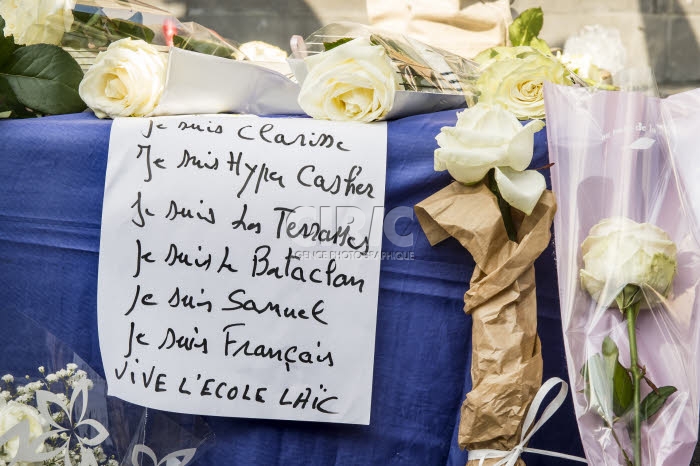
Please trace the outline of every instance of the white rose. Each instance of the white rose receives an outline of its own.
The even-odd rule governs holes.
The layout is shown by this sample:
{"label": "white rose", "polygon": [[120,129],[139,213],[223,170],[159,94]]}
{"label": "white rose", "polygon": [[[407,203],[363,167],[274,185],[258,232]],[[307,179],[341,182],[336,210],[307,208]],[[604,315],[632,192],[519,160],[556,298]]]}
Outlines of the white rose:
{"label": "white rose", "polygon": [[5,20],[4,35],[8,36],[12,35],[16,43],[28,45],[43,43],[59,45],[65,32],[70,31],[73,20],[72,10],[75,4],[75,0],[0,0],[0,15]]}
{"label": "white rose", "polygon": [[495,178],[501,195],[512,206],[530,215],[546,186],[544,178],[539,172],[526,169],[531,162],[533,154],[534,134],[545,126],[541,120],[532,121],[523,126],[513,114],[503,108],[479,103],[473,107],[466,109],[458,114],[458,120],[455,127],[443,127],[436,139],[440,147],[434,152],[434,167],[436,171],[447,170],[458,181],[467,185],[476,183],[483,179],[491,168],[495,169]]}
{"label": "white rose", "polygon": [[545,80],[557,84],[572,85],[568,70],[557,60],[528,47],[529,51],[513,56],[505,55],[502,60],[497,60],[489,65],[482,73],[477,82],[477,87],[480,92],[479,102],[502,106],[512,112],[520,119],[545,118],[543,86]]}
{"label": "white rose", "polygon": [[581,246],[584,266],[580,273],[582,287],[597,301],[603,305],[609,305],[627,285],[646,287],[654,291],[643,293],[642,306],[646,307],[658,301],[656,295],[666,296],[670,290],[672,281],[676,271],[677,263],[676,256],[677,252],[676,245],[663,230],[649,223],[640,224],[627,218],[617,217],[603,220],[592,228]]}
{"label": "white rose", "polygon": [[167,58],[154,47],[143,41],[126,38],[110,44],[106,51],[100,53],[94,64],[85,74],[79,86],[79,94],[88,107],[92,109],[99,118],[111,117],[145,116],[152,112],[159,102],[164,86],[167,64]]}
{"label": "white rose", "polygon": [[[33,407],[13,401],[10,401],[0,408],[0,437],[13,427],[23,421],[28,422],[30,438],[27,441],[32,441],[44,433],[48,423],[42,419],[37,409]],[[19,437],[12,438],[4,445],[5,459],[11,459],[15,457],[19,449],[20,443]]]}
{"label": "white rose", "polygon": [[399,85],[396,70],[382,46],[373,46],[367,38],[358,38],[322,53],[304,59],[309,72],[303,83],[298,99],[299,104],[306,113],[314,118],[345,121],[357,121],[368,122],[382,119],[391,109],[394,102],[395,92]]}

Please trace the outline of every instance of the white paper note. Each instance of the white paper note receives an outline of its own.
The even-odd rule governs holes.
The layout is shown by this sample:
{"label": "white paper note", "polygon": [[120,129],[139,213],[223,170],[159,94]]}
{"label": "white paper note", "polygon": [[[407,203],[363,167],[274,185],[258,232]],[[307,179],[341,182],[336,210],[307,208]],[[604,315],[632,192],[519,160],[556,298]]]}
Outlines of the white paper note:
{"label": "white paper note", "polygon": [[115,120],[112,126],[103,210],[98,287],[98,316],[100,347],[110,395],[144,406],[168,411],[208,415],[369,424],[386,168],[386,125],[338,123],[304,119],[269,119],[253,117],[212,115]]}

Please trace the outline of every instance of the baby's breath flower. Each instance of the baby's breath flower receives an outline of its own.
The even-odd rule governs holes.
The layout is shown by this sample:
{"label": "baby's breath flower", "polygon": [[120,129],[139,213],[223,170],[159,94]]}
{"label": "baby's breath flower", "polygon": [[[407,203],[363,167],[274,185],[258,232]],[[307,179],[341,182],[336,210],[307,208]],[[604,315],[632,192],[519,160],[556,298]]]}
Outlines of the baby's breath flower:
{"label": "baby's breath flower", "polygon": [[78,367],[77,364],[73,363],[68,363],[66,367],[68,371],[73,371],[77,370]]}
{"label": "baby's breath flower", "polygon": [[98,446],[93,449],[93,452],[98,463],[104,463],[107,459],[107,457],[103,450],[100,446]]}
{"label": "baby's breath flower", "polygon": [[2,381],[9,384],[10,382],[11,384],[14,380],[14,378],[11,374],[7,374],[2,377]]}
{"label": "baby's breath flower", "polygon": [[64,378],[65,378],[71,375],[71,373],[70,371],[65,369],[62,369],[56,372],[56,376],[61,379]]}
{"label": "baby's breath flower", "polygon": [[57,378],[56,374],[48,374],[46,377],[46,381],[49,383],[53,383],[58,381],[58,376]]}
{"label": "baby's breath flower", "polygon": [[44,366],[40,366],[39,365],[38,370],[41,374],[44,374],[45,373],[45,369]]}
{"label": "baby's breath flower", "polygon": [[40,381],[37,381],[27,384],[27,389],[30,391],[36,391],[41,389],[42,387],[43,389],[43,383]]}

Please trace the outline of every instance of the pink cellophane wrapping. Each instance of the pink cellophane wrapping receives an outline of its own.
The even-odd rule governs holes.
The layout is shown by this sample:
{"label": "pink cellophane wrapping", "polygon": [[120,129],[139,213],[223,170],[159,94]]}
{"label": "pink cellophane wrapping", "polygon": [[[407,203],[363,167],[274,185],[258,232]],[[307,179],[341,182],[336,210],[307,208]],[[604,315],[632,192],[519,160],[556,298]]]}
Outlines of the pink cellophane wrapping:
{"label": "pink cellophane wrapping", "polygon": [[[642,424],[642,464],[652,466],[677,466],[689,464],[695,447],[698,431],[698,348],[700,340],[699,309],[700,254],[691,231],[691,219],[685,209],[687,193],[678,185],[668,138],[666,111],[662,111],[662,100],[639,93],[602,91],[546,84],[545,90],[547,128],[552,184],[559,201],[559,208],[554,222],[560,301],[568,369],[575,409],[584,449],[589,463],[597,466],[624,464],[624,458],[610,431],[588,403],[580,370],[589,358],[600,352],[603,339],[609,335],[619,347],[621,364],[629,368],[629,343],[626,322],[616,308],[598,304],[580,285],[579,271],[583,266],[581,244],[588,235],[590,228],[605,218],[621,216],[654,224],[667,232],[678,248],[678,269],[669,297],[648,309],[642,309],[637,320],[638,361],[646,367],[648,377],[658,386],[672,385],[678,389],[658,413]],[[616,423],[616,433],[628,454],[632,456],[632,443],[624,422]],[[642,381],[642,400],[651,389]],[[651,292],[643,288],[646,297]]]}

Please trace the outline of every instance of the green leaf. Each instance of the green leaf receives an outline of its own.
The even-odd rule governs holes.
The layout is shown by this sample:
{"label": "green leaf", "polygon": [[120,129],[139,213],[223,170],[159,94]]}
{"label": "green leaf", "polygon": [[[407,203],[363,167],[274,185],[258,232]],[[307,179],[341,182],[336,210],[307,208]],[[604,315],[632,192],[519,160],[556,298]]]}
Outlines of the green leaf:
{"label": "green leaf", "polygon": [[603,342],[602,347],[602,353],[605,363],[605,369],[607,376],[612,380],[613,396],[613,409],[615,416],[620,417],[629,410],[632,405],[634,392],[634,388],[631,377],[628,371],[619,361],[619,350],[616,344],[610,337],[606,337]]}
{"label": "green leaf", "polygon": [[100,22],[103,15],[96,13],[80,12],[82,11],[73,10],[73,15],[75,20],[73,24],[74,28],[78,26],[92,26]]}
{"label": "green leaf", "polygon": [[548,46],[547,42],[537,37],[533,37],[529,44],[529,45],[535,49],[548,56],[552,56],[553,55],[549,46]]}
{"label": "green leaf", "polygon": [[671,386],[658,387],[658,393],[653,391],[646,396],[642,401],[640,406],[641,410],[641,417],[642,421],[646,420],[658,412],[663,406],[668,398],[678,390],[675,387]]}
{"label": "green leaf", "polygon": [[352,40],[354,40],[351,38],[342,38],[332,42],[324,42],[323,44],[324,48],[324,51],[328,51]]}
{"label": "green leaf", "polygon": [[628,371],[621,363],[617,362],[614,372],[613,381],[613,410],[616,416],[620,417],[632,408],[634,393],[634,387],[632,379]]}
{"label": "green leaf", "polygon": [[29,118],[39,116],[35,113],[31,112],[17,100],[16,96],[7,82],[4,78],[0,77],[0,113],[7,115],[3,118]]}
{"label": "green leaf", "polygon": [[140,39],[150,44],[153,40],[155,36],[154,31],[144,25],[129,21],[117,19],[112,19],[111,24],[113,33],[117,35],[121,38],[130,37],[136,39]]}
{"label": "green leaf", "polygon": [[234,51],[229,47],[214,42],[192,39],[187,39],[178,35],[173,35],[173,44],[174,46],[182,49],[225,58],[232,58]]}
{"label": "green leaf", "polygon": [[73,15],[75,19],[70,32],[64,35],[62,45],[77,48],[97,48],[106,46],[110,43],[128,37],[143,40],[151,44],[155,36],[155,32],[142,24],[127,20],[117,19],[111,19],[99,13],[90,13],[73,11]]}
{"label": "green leaf", "polygon": [[543,9],[539,8],[533,8],[523,11],[513,22],[509,28],[509,36],[513,46],[527,45],[531,45],[532,39],[537,38],[543,26]]}
{"label": "green leaf", "polygon": [[83,48],[88,49],[93,48],[106,47],[110,42],[110,36],[109,29],[106,24],[109,20],[99,13],[90,13],[77,11],[73,11],[74,20],[70,32],[65,33],[62,40],[62,46],[71,47],[78,49]]}
{"label": "green leaf", "polygon": [[0,66],[2,66],[9,58],[13,51],[21,46],[15,44],[13,36],[4,37],[3,31],[5,24],[4,19],[0,15]]}
{"label": "green leaf", "polygon": [[45,44],[36,44],[15,50],[8,61],[0,69],[0,77],[4,78],[21,104],[42,114],[57,114],[79,112],[86,108],[78,93],[78,87],[83,76],[80,66],[69,54],[57,46]]}

